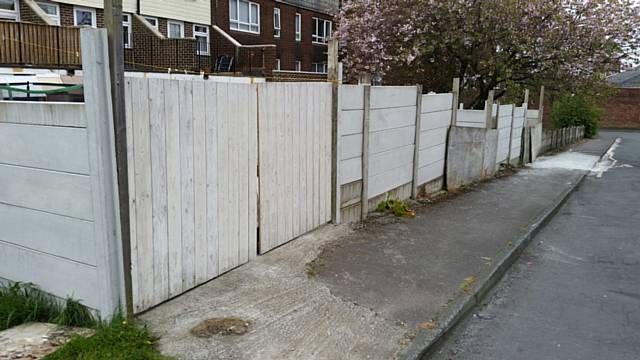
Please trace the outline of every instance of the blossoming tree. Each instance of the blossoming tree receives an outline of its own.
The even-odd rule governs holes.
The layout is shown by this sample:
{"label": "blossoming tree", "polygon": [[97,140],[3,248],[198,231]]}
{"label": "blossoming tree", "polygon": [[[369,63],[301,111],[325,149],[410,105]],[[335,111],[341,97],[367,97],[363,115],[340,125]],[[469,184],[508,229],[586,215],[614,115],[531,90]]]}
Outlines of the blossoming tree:
{"label": "blossoming tree", "polygon": [[490,89],[498,89],[497,97],[503,96],[508,88],[516,88],[544,83],[549,87],[565,90],[604,84],[603,75],[620,69],[636,60],[640,49],[640,19],[638,5],[632,0],[345,0],[339,14],[337,34],[341,41],[346,74],[353,78],[362,72],[378,74],[389,84],[408,84],[421,83],[427,90],[440,91],[449,90],[452,77],[462,78],[466,105],[470,107],[481,106]]}

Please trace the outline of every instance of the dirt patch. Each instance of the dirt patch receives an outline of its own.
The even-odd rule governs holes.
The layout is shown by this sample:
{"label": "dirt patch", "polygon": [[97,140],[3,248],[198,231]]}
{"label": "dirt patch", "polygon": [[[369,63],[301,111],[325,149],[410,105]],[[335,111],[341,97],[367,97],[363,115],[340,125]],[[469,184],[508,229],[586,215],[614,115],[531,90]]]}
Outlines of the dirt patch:
{"label": "dirt patch", "polygon": [[39,323],[28,323],[11,328],[0,332],[0,359],[40,359],[53,352],[60,346],[65,344],[71,337],[76,335],[87,337],[92,335],[95,331],[88,329],[77,328],[60,326],[55,324]]}
{"label": "dirt patch", "polygon": [[252,323],[249,321],[233,317],[227,318],[214,318],[205,320],[190,330],[191,334],[199,338],[208,338],[216,335],[227,336],[239,336],[247,333]]}

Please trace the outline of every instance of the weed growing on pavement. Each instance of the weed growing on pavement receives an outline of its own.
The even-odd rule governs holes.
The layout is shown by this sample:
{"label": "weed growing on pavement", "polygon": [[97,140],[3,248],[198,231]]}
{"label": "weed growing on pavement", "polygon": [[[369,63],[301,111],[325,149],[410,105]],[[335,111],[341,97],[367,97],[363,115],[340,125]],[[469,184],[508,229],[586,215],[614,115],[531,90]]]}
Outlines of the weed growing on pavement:
{"label": "weed growing on pavement", "polygon": [[416,216],[415,212],[409,207],[407,203],[399,200],[390,199],[385,201],[380,202],[378,206],[376,211],[383,213],[388,212],[392,213],[396,216],[401,217],[409,217],[411,218]]}

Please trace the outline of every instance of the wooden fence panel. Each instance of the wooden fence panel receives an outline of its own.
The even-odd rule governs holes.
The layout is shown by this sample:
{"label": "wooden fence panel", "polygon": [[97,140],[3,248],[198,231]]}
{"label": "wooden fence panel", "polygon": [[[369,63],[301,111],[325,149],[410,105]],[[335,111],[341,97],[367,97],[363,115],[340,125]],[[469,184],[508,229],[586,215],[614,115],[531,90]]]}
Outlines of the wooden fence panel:
{"label": "wooden fence panel", "polygon": [[81,61],[79,28],[52,26],[19,22],[0,22],[0,63],[8,65],[27,65],[35,67],[50,67],[81,68]]}
{"label": "wooden fence panel", "polygon": [[256,108],[256,89],[254,85],[181,80],[126,78],[127,125],[131,135],[128,139],[131,219],[132,281],[135,312],[143,311],[244,263],[255,256],[257,223],[256,214],[257,115]]}
{"label": "wooden fence panel", "polygon": [[259,108],[260,118],[259,126],[260,192],[260,253],[264,253],[330,221],[331,213],[331,85],[322,83],[265,83],[258,85]]}

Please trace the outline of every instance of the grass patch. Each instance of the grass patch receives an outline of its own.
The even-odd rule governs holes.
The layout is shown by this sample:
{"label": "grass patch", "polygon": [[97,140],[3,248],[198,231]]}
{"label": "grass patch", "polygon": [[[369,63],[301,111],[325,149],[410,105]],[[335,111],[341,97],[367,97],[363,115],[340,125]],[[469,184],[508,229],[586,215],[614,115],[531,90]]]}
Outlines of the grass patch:
{"label": "grass patch", "polygon": [[115,316],[109,323],[105,323],[98,326],[94,335],[87,338],[76,336],[55,352],[47,356],[42,360],[122,360],[126,359],[147,360],[167,360],[172,359],[163,355],[153,346],[158,339],[150,335],[146,328],[138,325],[133,320],[128,320],[120,316]]}
{"label": "grass patch", "polygon": [[42,322],[53,323],[66,326],[89,327],[95,327],[98,322],[89,310],[77,301],[72,299],[61,301],[54,297],[43,292],[31,284],[15,283],[11,285],[0,285],[0,331],[11,327],[30,322]]}

